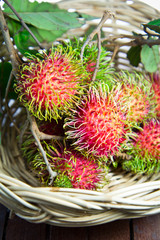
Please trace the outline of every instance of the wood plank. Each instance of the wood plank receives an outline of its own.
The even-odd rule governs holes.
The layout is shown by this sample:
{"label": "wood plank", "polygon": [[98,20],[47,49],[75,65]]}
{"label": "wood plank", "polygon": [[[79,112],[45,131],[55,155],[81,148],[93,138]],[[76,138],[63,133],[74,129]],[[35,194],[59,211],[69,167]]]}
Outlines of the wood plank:
{"label": "wood plank", "polygon": [[6,228],[6,236],[5,240],[37,240],[35,239],[41,240],[48,239],[46,238],[47,230],[46,224],[33,224],[26,221],[16,216],[12,218],[14,219],[9,219]]}
{"label": "wood plank", "polygon": [[159,240],[160,238],[160,214],[156,214],[158,215],[149,216],[144,218],[136,219],[133,220],[133,230],[134,240]]}
{"label": "wood plank", "polygon": [[94,226],[89,228],[89,236],[88,240],[124,240],[130,240],[130,221],[128,220],[120,220],[116,221],[108,223],[98,226]]}
{"label": "wood plank", "polygon": [[48,239],[51,240],[82,240],[88,240],[88,231],[87,227],[80,227],[76,228],[70,227],[64,227],[50,226],[50,235]]}
{"label": "wood plank", "polygon": [[2,240],[5,227],[5,224],[7,216],[7,208],[5,208],[1,203],[0,206],[0,240]]}

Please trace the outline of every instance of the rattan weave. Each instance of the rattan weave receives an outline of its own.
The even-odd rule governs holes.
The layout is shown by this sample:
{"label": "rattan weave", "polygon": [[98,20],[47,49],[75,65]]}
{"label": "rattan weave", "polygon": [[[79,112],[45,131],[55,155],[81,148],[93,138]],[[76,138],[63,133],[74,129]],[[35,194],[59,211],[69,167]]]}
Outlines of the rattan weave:
{"label": "rattan weave", "polygon": [[[100,191],[46,187],[41,187],[35,177],[28,171],[22,158],[19,150],[17,138],[18,133],[16,127],[25,122],[25,114],[18,106],[15,102],[10,107],[10,116],[5,110],[5,106],[2,107],[4,111],[1,122],[2,128],[2,141],[0,147],[0,202],[10,209],[17,215],[30,222],[41,223],[41,222],[60,226],[66,226],[75,227],[96,225],[121,219],[141,217],[160,212],[160,174],[155,174],[151,176],[139,175],[135,175],[131,173],[122,172],[121,170],[111,171],[108,175],[109,183]],[[147,22],[152,19],[158,18],[159,12],[145,4],[135,1],[122,1],[118,0],[112,1],[107,0],[99,1],[79,1],[61,1],[59,4],[60,7],[67,8],[70,6],[78,11],[101,17],[104,10],[110,10],[115,12],[116,20],[111,20],[105,23],[105,31],[106,36],[120,34],[121,30],[125,30],[126,34],[131,34],[132,30],[136,31],[140,29],[140,23]],[[120,56],[118,54],[117,60],[121,65],[125,66]],[[88,26],[92,24],[97,24],[93,21],[88,21]],[[82,28],[79,33],[82,33],[84,29]],[[124,51],[120,50],[119,54]],[[116,23],[120,20],[119,24]]]}
{"label": "rattan weave", "polygon": [[[62,8],[68,9],[68,6],[71,6],[72,10],[82,13],[89,14],[96,17],[101,18],[105,10],[109,10],[113,13],[115,17],[108,20],[103,26],[102,30],[105,38],[112,40],[108,46],[108,50],[114,51],[114,46],[111,45],[113,37],[118,39],[113,42],[120,43],[125,43],[132,40],[127,36],[132,36],[132,32],[139,33],[144,33],[143,30],[142,24],[154,19],[159,18],[159,11],[142,2],[138,0],[102,0],[98,1],[88,0],[89,1],[81,0],[76,1],[72,0],[65,0],[58,3],[59,7]],[[128,46],[121,46],[118,50],[116,55],[114,59],[114,66],[117,70],[121,69],[136,70],[130,64],[126,56],[126,54],[129,48]],[[89,20],[86,25],[79,29],[74,29],[68,32],[66,36],[79,36],[83,35],[87,32],[90,27],[95,27],[98,20]],[[123,38],[119,37],[123,34]],[[139,69],[141,72],[141,65]]]}

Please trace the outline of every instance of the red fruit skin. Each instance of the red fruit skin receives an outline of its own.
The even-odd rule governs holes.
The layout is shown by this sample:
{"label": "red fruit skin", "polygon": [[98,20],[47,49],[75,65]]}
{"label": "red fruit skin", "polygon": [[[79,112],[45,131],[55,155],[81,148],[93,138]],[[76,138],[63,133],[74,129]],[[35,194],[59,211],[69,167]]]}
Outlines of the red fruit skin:
{"label": "red fruit skin", "polygon": [[120,104],[125,105],[127,109],[126,108],[127,112],[126,117],[129,122],[140,122],[144,120],[142,119],[145,119],[150,110],[150,103],[148,99],[148,96],[144,93],[142,89],[141,89],[137,86],[126,84],[127,85],[122,85],[122,87],[119,96],[119,100]]}
{"label": "red fruit skin", "polygon": [[59,172],[68,176],[71,182],[73,187],[76,188],[82,189],[95,190],[102,179],[101,175],[103,171],[102,172],[102,168],[100,168],[98,164],[95,160],[86,158],[78,153],[74,151],[67,151],[69,152],[64,153],[54,162],[56,170],[57,168]]}
{"label": "red fruit skin", "polygon": [[81,151],[85,150],[88,154],[92,154],[100,157],[103,156],[107,156],[112,155],[118,151],[120,147],[121,143],[122,143],[126,140],[125,136],[128,130],[126,128],[126,121],[125,116],[119,107],[117,103],[110,98],[97,96],[97,93],[90,92],[88,97],[81,101],[81,105],[79,105],[77,109],[74,113],[71,119],[67,119],[64,127],[69,129],[66,133],[69,138],[73,139],[74,145],[77,149]]}
{"label": "red fruit skin", "polygon": [[[55,56],[55,59],[49,58],[42,62],[42,65],[38,65],[38,63],[35,63],[35,65],[32,70],[33,72],[28,71],[24,73],[26,78],[30,78],[35,79],[32,83],[28,81],[28,84],[24,82],[24,88],[28,89],[31,85],[32,87],[32,92],[28,92],[28,95],[26,95],[27,100],[31,102],[33,95],[37,100],[39,97],[39,101],[41,104],[42,109],[45,109],[46,100],[50,103],[54,102],[53,103],[58,106],[70,97],[66,90],[69,81],[70,94],[75,94],[75,90],[74,89],[76,85],[76,83],[70,80],[75,78],[75,76],[71,71],[70,67],[68,66],[69,62],[62,57],[64,56]],[[55,93],[57,90],[57,94],[53,94],[55,90]],[[37,79],[36,80],[38,74],[39,78]],[[61,89],[61,92],[58,90]],[[58,93],[60,93],[59,97]],[[57,98],[60,97],[60,99]]]}
{"label": "red fruit skin", "polygon": [[155,97],[157,105],[156,109],[157,117],[160,118],[160,74],[158,73],[154,73],[152,77],[152,85],[155,95]]}
{"label": "red fruit skin", "polygon": [[146,157],[146,156],[148,157],[158,159],[156,160],[160,159],[160,122],[156,120],[152,119],[150,121],[144,124],[143,130],[138,133],[137,132],[137,137],[134,143],[134,146],[139,149],[141,156]]}
{"label": "red fruit skin", "polygon": [[42,61],[38,58],[34,58],[28,63],[22,65],[17,78],[16,85],[16,90],[19,95],[20,100],[29,110],[34,115],[40,119],[40,120],[55,119],[59,118],[59,114],[63,113],[64,107],[70,105],[73,101],[73,99],[78,92],[81,88],[81,84],[85,86],[85,76],[88,82],[87,74],[84,70],[82,66],[79,62],[74,62],[71,56],[66,54],[61,54],[61,52],[57,52],[53,53],[52,52],[48,55],[44,53]]}
{"label": "red fruit skin", "polygon": [[86,68],[87,72],[91,73],[90,74],[90,81],[92,78],[96,67],[96,63],[91,61],[88,61],[86,64]]}
{"label": "red fruit skin", "polygon": [[156,103],[157,103],[156,110],[157,117],[160,118],[160,85],[156,83],[153,83],[153,88],[155,93]]}

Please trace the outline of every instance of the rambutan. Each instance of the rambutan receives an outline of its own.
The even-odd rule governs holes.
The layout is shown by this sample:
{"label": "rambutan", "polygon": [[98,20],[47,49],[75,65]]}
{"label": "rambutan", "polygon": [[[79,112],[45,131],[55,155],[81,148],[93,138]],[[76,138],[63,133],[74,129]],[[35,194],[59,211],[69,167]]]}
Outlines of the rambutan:
{"label": "rambutan", "polygon": [[[105,51],[107,50],[101,46],[101,52],[99,58],[99,64],[96,75],[96,80],[95,78],[94,84],[97,80],[97,82],[103,82],[107,83],[113,80],[113,75],[114,69],[111,68],[110,62],[110,58],[108,58],[108,56],[110,53],[109,51]],[[83,64],[88,73],[88,81],[90,82],[92,80],[93,74],[95,70],[97,61],[98,51],[99,51],[97,45],[98,44],[93,43],[91,44],[89,44],[85,45],[84,51],[83,54]],[[74,39],[72,42],[70,39],[69,43],[66,44],[69,45],[74,49],[78,61],[81,54],[81,51],[86,40],[85,38],[82,40],[78,39]]]}
{"label": "rambutan", "polygon": [[155,102],[153,100],[153,92],[151,88],[151,83],[143,76],[139,74],[133,74],[125,72],[123,72],[123,73],[119,75],[119,79],[118,81],[120,85],[119,94],[119,100],[118,98],[119,103],[125,107],[126,107],[127,115],[126,113],[126,118],[130,124],[136,124],[144,121],[149,118],[153,117],[154,111]]}
{"label": "rambutan", "polygon": [[61,45],[52,49],[48,55],[44,52],[39,56],[35,56],[30,58],[29,62],[25,63],[20,67],[15,86],[16,91],[19,95],[19,99],[30,112],[35,116],[41,120],[46,119],[52,120],[52,118],[56,120],[62,117],[64,113],[66,113],[68,107],[73,104],[75,96],[82,91],[88,80],[88,74],[81,62],[77,57],[74,60],[74,51],[70,48],[65,52]]}
{"label": "rambutan", "polygon": [[104,169],[105,167],[100,166],[99,162],[94,159],[87,158],[82,155],[81,154],[74,151],[64,151],[62,155],[56,159],[54,160],[55,168],[59,173],[60,175],[64,175],[68,176],[69,180],[70,180],[73,187],[74,188],[93,190],[94,190],[98,188],[98,184],[100,187],[103,182],[104,174],[105,173]]}
{"label": "rambutan", "polygon": [[70,118],[66,118],[64,126],[66,130],[67,138],[73,140],[73,144],[77,150],[81,151],[85,151],[86,154],[90,154],[95,155],[100,157],[105,156],[114,155],[120,148],[122,143],[126,141],[129,130],[126,126],[127,124],[125,114],[126,116],[126,112],[122,111],[117,101],[116,97],[114,90],[107,93],[103,89],[102,83],[99,87],[99,90],[93,87],[89,90],[87,95],[82,98],[79,105],[77,105],[77,109],[73,110],[73,114]]}
{"label": "rambutan", "polygon": [[[40,132],[40,133],[48,135],[48,137],[44,135],[43,134],[44,140],[42,140],[42,145],[48,144],[54,140],[57,141],[57,139],[62,140],[64,136],[63,121],[62,119],[58,120],[58,122],[53,119],[50,122],[49,120],[47,121],[43,120],[43,121],[38,120],[37,122],[37,126]],[[21,149],[24,157],[28,162],[32,162],[33,159],[36,154],[37,156],[37,152],[39,152],[37,144],[29,128],[27,130],[23,136]],[[53,140],[52,141],[52,136],[54,136]]]}
{"label": "rambutan", "polygon": [[[108,170],[108,168],[102,165],[99,161],[92,158],[87,158],[82,155],[78,152],[71,150],[64,150],[63,146],[60,142],[55,143],[54,141],[43,141],[42,143],[43,147],[46,152],[49,163],[53,171],[58,173],[53,183],[53,186],[60,187],[70,187],[84,189],[94,190],[102,187],[105,182],[105,178]],[[48,186],[49,180],[49,174],[47,170],[46,165],[39,150],[35,144],[33,144],[33,141],[27,142],[28,140],[23,144],[25,152],[24,153],[27,157],[28,165],[31,171],[39,178],[41,183]]]}
{"label": "rambutan", "polygon": [[145,123],[142,129],[142,130],[137,133],[137,137],[133,140],[132,141],[129,147],[128,153],[131,157],[131,160],[123,162],[123,168],[129,170],[136,172],[145,173],[151,173],[158,172],[160,169],[160,123],[158,120],[152,119]]}
{"label": "rambutan", "polygon": [[156,107],[156,114],[159,119],[160,117],[160,75],[159,73],[156,73],[152,74],[151,78],[153,90],[154,90],[154,95],[155,93],[154,97],[156,101],[157,106]]}
{"label": "rambutan", "polygon": [[95,71],[96,64],[93,60],[93,62],[90,60],[89,60],[86,65],[86,68],[87,72],[91,73],[92,76],[94,71]]}

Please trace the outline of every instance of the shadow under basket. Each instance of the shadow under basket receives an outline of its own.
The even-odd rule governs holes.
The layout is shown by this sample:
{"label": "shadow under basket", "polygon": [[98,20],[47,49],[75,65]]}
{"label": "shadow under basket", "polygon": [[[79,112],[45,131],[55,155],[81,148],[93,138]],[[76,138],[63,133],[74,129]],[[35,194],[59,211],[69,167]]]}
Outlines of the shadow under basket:
{"label": "shadow under basket", "polygon": [[[160,174],[154,174],[149,176],[123,172],[119,170],[108,173],[109,182],[102,191],[83,190],[79,189],[69,188],[41,187],[37,179],[27,170],[24,159],[23,159],[19,150],[17,137],[18,133],[17,127],[25,121],[25,113],[21,110],[16,102],[12,102],[8,115],[4,105],[1,123],[2,133],[2,141],[0,147],[0,202],[7,207],[18,216],[30,222],[39,223],[45,223],[53,225],[71,227],[76,227],[98,225],[120,219],[135,218],[160,213]],[[146,21],[158,17],[158,12],[145,4],[133,1],[125,7],[131,1],[114,1],[113,6],[116,11],[123,8],[128,9],[129,13],[120,11],[118,17],[122,16],[129,22],[134,17],[136,23],[136,12],[138,17],[142,15]],[[106,11],[108,2],[111,6],[111,1],[99,1],[99,6]],[[80,6],[84,1],[73,1],[77,3],[77,11],[83,12]],[[88,3],[94,8],[95,1],[85,1]],[[95,11],[97,14],[97,7]]]}

